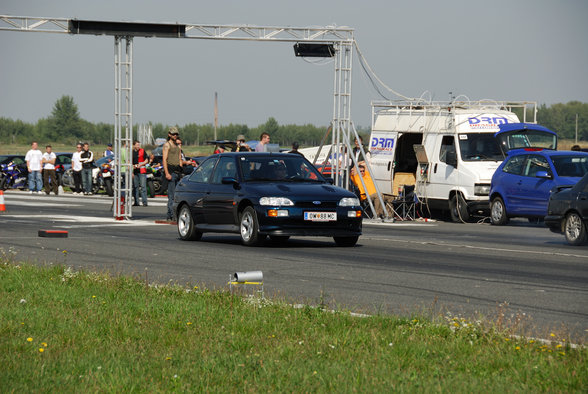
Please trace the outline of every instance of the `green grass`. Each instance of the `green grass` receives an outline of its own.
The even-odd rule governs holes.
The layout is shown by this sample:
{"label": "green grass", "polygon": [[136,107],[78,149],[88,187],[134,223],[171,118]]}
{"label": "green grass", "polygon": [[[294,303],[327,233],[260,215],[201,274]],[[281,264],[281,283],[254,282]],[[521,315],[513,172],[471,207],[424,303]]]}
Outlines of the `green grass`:
{"label": "green grass", "polygon": [[228,292],[176,286],[155,286],[134,278],[71,270],[62,265],[41,267],[17,262],[5,251],[0,259],[0,381],[1,392],[158,392],[162,391],[211,392],[394,392],[398,391],[493,392],[586,392],[588,374],[587,349],[554,344],[547,345],[524,339],[517,340],[458,318],[437,325],[418,317],[402,318],[390,316],[354,317],[344,312],[332,313],[309,307],[295,308],[281,302],[235,295]]}

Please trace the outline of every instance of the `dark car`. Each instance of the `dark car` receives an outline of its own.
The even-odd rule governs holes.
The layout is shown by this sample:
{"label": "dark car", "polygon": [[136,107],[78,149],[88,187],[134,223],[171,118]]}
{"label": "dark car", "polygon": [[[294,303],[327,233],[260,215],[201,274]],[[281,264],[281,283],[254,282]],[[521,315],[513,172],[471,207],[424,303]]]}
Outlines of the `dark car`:
{"label": "dark car", "polygon": [[563,232],[568,243],[572,245],[580,245],[585,244],[588,240],[588,173],[573,187],[562,187],[554,189],[550,197],[549,202],[547,215],[545,218],[545,224],[554,232],[559,233]]}
{"label": "dark car", "polygon": [[262,243],[268,235],[274,241],[285,241],[291,236],[321,236],[332,237],[339,246],[354,246],[362,232],[362,214],[359,199],[349,191],[332,185],[331,181],[323,177],[309,161],[299,155],[275,153],[235,153],[214,154],[203,161],[191,175],[184,177],[176,187],[173,208],[177,215],[179,236],[184,240],[199,240],[204,232],[222,232],[240,234],[243,245],[257,245]]}
{"label": "dark car", "polygon": [[491,223],[495,225],[506,224],[511,217],[526,217],[532,219],[541,219],[547,215],[547,209],[551,188],[566,185],[575,185],[588,171],[588,153],[575,151],[557,151],[549,149],[526,148],[510,151],[507,157],[494,173],[491,184],[490,197],[490,215]]}

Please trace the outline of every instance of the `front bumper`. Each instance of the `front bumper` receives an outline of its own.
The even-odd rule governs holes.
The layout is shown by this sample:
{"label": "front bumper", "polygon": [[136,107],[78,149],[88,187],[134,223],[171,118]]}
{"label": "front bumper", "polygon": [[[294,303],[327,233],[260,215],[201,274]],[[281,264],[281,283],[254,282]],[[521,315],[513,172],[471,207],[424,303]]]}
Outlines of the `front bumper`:
{"label": "front bumper", "polygon": [[553,232],[558,233],[562,233],[562,225],[564,218],[562,215],[549,215],[544,218],[544,222],[547,227]]}
{"label": "front bumper", "polygon": [[[339,207],[335,209],[324,210],[292,207],[279,207],[257,206],[256,210],[259,221],[259,231],[261,234],[286,236],[312,236],[341,237],[360,236],[362,233],[362,217],[348,217],[348,211],[361,211],[361,207]],[[317,221],[304,220],[304,212],[311,211],[317,212],[322,211],[337,212],[337,221],[315,222]],[[270,217],[267,212],[272,209],[288,211],[288,217]]]}

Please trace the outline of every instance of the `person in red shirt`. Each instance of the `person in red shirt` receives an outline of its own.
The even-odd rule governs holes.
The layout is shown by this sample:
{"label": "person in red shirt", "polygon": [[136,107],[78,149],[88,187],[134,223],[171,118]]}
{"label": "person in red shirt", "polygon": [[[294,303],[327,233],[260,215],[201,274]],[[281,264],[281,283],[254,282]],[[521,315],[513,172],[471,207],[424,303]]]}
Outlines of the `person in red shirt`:
{"label": "person in red shirt", "polygon": [[146,170],[145,165],[149,162],[149,158],[145,150],[141,146],[139,141],[135,140],[133,143],[133,188],[134,202],[133,206],[139,206],[139,189],[140,189],[143,206],[148,206],[147,198],[146,177]]}

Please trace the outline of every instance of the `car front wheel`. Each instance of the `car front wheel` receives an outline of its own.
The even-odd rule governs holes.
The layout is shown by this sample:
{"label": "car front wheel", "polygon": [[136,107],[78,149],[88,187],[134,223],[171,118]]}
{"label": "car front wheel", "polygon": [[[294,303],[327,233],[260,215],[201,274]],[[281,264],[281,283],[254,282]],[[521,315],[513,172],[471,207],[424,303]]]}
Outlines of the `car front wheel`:
{"label": "car front wheel", "polygon": [[505,225],[508,221],[508,219],[505,206],[503,200],[499,197],[497,197],[492,200],[491,205],[491,214],[490,216],[491,224],[496,225]]}
{"label": "car front wheel", "polygon": [[585,244],[587,240],[587,232],[586,227],[581,218],[577,213],[573,212],[567,215],[565,220],[564,227],[564,232],[566,240],[570,245],[576,246]]}
{"label": "car front wheel", "polygon": [[259,234],[259,226],[257,216],[255,211],[253,207],[246,207],[241,214],[240,221],[240,232],[242,243],[247,246],[256,246],[261,244],[265,240],[266,236]]}
{"label": "car front wheel", "polygon": [[202,236],[201,232],[196,231],[195,224],[190,210],[188,206],[184,205],[181,209],[177,219],[178,231],[179,235],[182,240],[191,240],[193,241],[200,240]]}

